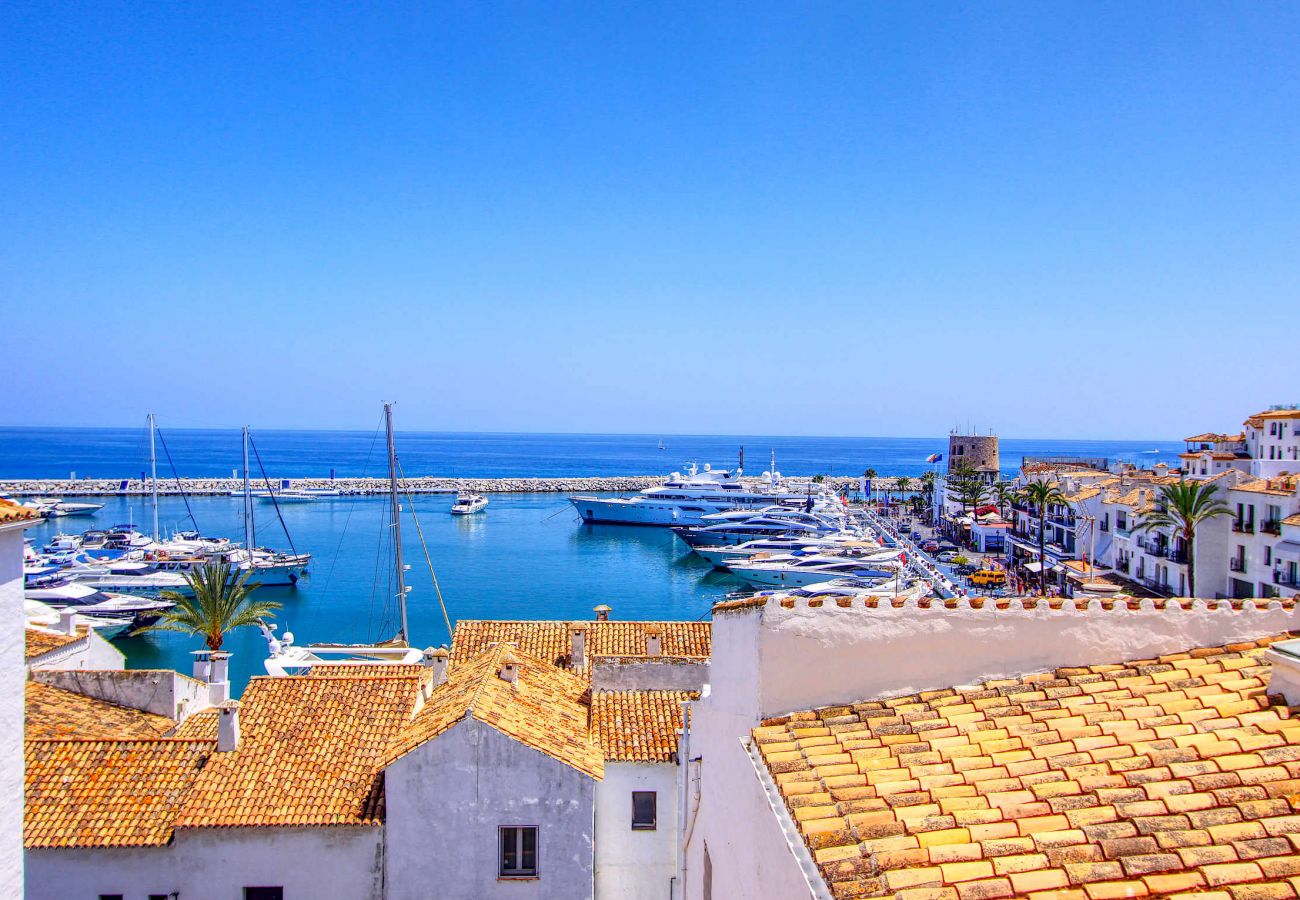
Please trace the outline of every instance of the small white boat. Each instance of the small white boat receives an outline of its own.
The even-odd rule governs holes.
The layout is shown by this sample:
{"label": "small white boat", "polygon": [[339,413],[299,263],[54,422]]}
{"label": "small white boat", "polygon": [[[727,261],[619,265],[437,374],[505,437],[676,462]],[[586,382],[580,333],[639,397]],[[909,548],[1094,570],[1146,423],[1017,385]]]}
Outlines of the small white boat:
{"label": "small white boat", "polygon": [[[132,625],[132,616],[85,616],[79,612],[74,614],[73,625],[78,628],[85,626],[92,629],[107,641],[116,637]],[[52,629],[59,626],[63,611],[38,600],[26,599],[24,605],[24,611],[27,624]]]}
{"label": "small white boat", "polygon": [[488,504],[488,500],[484,495],[469,493],[458,493],[455,501],[449,512],[453,515],[468,515],[481,512]]}
{"label": "small white boat", "polygon": [[280,503],[298,503],[313,502],[323,495],[317,492],[302,490],[285,489],[273,492],[257,492],[253,495],[264,501],[274,501]]}
{"label": "small white boat", "polygon": [[842,578],[889,578],[897,574],[903,567],[896,550],[863,557],[836,555],[790,556],[727,564],[727,569],[740,578],[756,586],[801,587]]}

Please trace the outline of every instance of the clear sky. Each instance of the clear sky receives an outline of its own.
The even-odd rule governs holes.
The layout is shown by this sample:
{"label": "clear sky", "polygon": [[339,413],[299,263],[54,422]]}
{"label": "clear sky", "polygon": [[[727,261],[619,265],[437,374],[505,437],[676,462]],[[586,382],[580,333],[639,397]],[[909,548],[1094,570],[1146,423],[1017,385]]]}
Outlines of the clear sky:
{"label": "clear sky", "polygon": [[78,3],[35,5],[18,1],[0,8],[5,47],[0,82],[0,330],[6,341],[0,424],[135,425],[151,408],[175,424],[369,428],[382,399],[399,400],[402,427],[465,430],[930,435],[967,422],[1011,436],[1177,438],[1197,430],[1234,428],[1250,411],[1300,397],[1300,5],[1273,3],[553,3]]}

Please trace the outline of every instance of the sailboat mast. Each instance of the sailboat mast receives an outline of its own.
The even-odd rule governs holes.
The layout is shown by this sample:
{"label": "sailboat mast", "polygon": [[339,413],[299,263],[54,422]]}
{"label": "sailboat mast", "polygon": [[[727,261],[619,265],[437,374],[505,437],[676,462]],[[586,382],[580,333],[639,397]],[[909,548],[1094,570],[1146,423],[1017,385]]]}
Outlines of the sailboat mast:
{"label": "sailboat mast", "polygon": [[393,539],[397,596],[400,611],[401,627],[400,636],[404,643],[409,640],[406,600],[406,592],[402,554],[400,520],[400,509],[392,412],[393,403],[384,403],[389,463],[391,510],[391,526],[393,530]]}
{"label": "sailboat mast", "polygon": [[155,415],[151,412],[148,417],[149,423],[150,450],[152,489],[152,502],[153,510],[152,514],[153,538],[156,543],[160,536],[159,523],[157,465],[155,443]]}
{"label": "sailboat mast", "polygon": [[249,426],[244,426],[242,432],[243,468],[244,531],[245,547],[249,562],[251,565],[253,544],[251,530],[251,497],[249,475]]}

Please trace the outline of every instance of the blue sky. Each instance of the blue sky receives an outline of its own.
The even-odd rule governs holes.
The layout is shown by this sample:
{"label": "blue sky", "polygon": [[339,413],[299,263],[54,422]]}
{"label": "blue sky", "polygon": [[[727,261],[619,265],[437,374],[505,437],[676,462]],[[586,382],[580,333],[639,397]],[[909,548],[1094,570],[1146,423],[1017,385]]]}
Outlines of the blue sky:
{"label": "blue sky", "polygon": [[398,399],[407,429],[929,435],[966,421],[1013,436],[1166,438],[1232,426],[1258,407],[1300,400],[1300,6],[1277,4],[330,4],[14,4],[0,10],[6,41],[0,92],[1,297],[7,360],[0,424],[134,424],[151,408],[178,424],[366,428],[382,399]]}

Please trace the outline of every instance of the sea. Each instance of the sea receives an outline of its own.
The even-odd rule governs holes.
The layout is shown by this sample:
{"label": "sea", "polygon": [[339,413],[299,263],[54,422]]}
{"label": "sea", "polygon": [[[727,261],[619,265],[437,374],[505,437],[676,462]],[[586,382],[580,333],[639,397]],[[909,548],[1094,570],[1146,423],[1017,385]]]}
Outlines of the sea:
{"label": "sea", "polygon": [[[590,619],[597,604],[610,605],[614,619],[707,619],[712,604],[743,585],[695,556],[666,529],[583,524],[562,494],[493,494],[485,513],[466,517],[449,516],[450,495],[418,495],[406,507],[402,534],[412,644],[432,647],[450,642],[446,620],[523,618]],[[946,438],[878,438],[670,435],[397,433],[396,447],[406,476],[535,477],[666,474],[695,462],[730,468],[744,447],[747,472],[765,471],[775,451],[778,470],[791,475],[858,475],[869,467],[884,475],[918,475],[932,468],[925,457],[946,451]],[[281,506],[282,524],[270,503],[257,502],[257,544],[312,553],[309,575],[294,588],[258,588],[257,597],[281,604],[275,620],[299,642],[366,642],[391,637],[397,628],[386,500],[381,497],[347,496]],[[148,436],[144,429],[20,428],[0,428],[0,478],[134,478],[148,468]],[[269,478],[379,476],[387,470],[384,434],[376,432],[266,430],[255,432],[252,472]],[[167,429],[164,424],[158,444],[159,478],[230,476],[242,461],[239,431]],[[1175,465],[1182,445],[1162,441],[1000,440],[1005,473],[1011,475],[1024,457],[1070,455]],[[190,529],[243,540],[240,497],[161,497],[158,517],[163,533]],[[193,636],[157,631],[116,641],[132,668],[191,669],[191,655],[202,643]],[[114,496],[94,518],[53,519],[27,532],[38,547],[57,533],[127,523],[148,532],[153,514],[146,498]],[[267,644],[255,628],[234,631],[227,639],[236,691],[263,670]]]}

